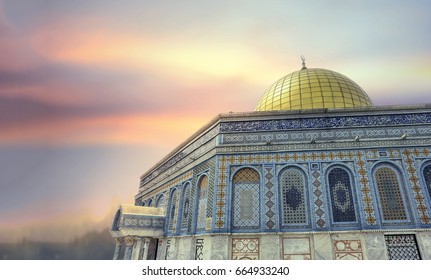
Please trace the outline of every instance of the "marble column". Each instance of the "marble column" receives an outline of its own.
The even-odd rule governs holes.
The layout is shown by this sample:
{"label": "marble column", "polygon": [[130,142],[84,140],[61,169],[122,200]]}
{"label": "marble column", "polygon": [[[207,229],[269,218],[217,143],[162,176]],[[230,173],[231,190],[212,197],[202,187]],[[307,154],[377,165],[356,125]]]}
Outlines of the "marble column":
{"label": "marble column", "polygon": [[148,252],[150,240],[149,238],[145,238],[141,241],[143,242],[142,247],[140,254],[140,258],[138,259],[147,260],[148,258]]}
{"label": "marble column", "polygon": [[119,253],[121,249],[122,244],[122,240],[121,238],[117,238],[115,242],[116,244],[114,252],[113,260],[118,260],[119,258]]}
{"label": "marble column", "polygon": [[138,260],[139,258],[140,253],[141,249],[142,239],[140,238],[136,238],[133,246],[131,259],[134,260]]}
{"label": "marble column", "polygon": [[125,238],[125,242],[126,248],[124,256],[124,260],[130,260],[132,256],[133,247],[135,240],[135,238],[129,236]]}

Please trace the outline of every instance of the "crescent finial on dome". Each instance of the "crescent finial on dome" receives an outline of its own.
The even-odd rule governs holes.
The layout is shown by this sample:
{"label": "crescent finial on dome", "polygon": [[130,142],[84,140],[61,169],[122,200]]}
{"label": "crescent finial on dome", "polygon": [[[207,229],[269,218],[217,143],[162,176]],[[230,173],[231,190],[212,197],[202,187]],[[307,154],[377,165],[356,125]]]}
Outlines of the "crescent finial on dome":
{"label": "crescent finial on dome", "polygon": [[301,70],[307,69],[306,65],[305,64],[305,58],[302,54],[301,56],[302,62],[302,69]]}

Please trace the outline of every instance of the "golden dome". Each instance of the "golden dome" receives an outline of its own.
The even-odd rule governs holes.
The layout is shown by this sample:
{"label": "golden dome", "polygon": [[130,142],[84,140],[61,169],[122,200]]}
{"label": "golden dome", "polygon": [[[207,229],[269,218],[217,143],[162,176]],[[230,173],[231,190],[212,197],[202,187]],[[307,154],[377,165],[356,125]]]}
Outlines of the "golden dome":
{"label": "golden dome", "polygon": [[284,110],[314,109],[321,108],[339,108],[362,107],[368,107],[373,106],[372,102],[364,90],[353,81],[345,76],[336,72],[330,70],[315,68],[308,69],[304,66],[301,70],[288,74],[277,81],[268,89],[260,100],[255,110],[258,111]]}

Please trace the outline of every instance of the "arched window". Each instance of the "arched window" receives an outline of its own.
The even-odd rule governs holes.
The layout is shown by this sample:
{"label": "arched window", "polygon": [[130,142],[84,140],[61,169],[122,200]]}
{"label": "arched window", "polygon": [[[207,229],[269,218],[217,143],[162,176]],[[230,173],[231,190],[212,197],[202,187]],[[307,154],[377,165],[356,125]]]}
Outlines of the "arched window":
{"label": "arched window", "polygon": [[165,197],[163,194],[159,196],[157,200],[156,207],[164,208],[165,206]]}
{"label": "arched window", "polygon": [[170,209],[169,214],[169,219],[168,230],[171,232],[175,232],[176,228],[175,227],[177,219],[177,192],[175,189],[172,193]]}
{"label": "arched window", "polygon": [[197,223],[197,227],[195,227],[199,230],[205,230],[206,222],[206,211],[207,199],[208,181],[208,177],[205,175],[200,178],[198,185],[198,202]]}
{"label": "arched window", "polygon": [[181,229],[186,230],[188,229],[188,224],[190,217],[190,195],[191,191],[190,190],[190,186],[188,185],[185,189],[183,201],[182,216],[181,225]]}
{"label": "arched window", "polygon": [[423,176],[425,180],[426,187],[428,191],[428,194],[431,200],[431,164],[430,162],[423,170]]}
{"label": "arched window", "polygon": [[148,199],[147,205],[148,207],[152,207],[153,200],[151,199],[152,198]]}
{"label": "arched window", "polygon": [[305,205],[306,197],[305,190],[306,182],[304,174],[299,169],[295,168],[289,168],[280,173],[280,186],[282,194],[282,218],[283,224],[303,224],[307,223],[306,207]]}
{"label": "arched window", "polygon": [[375,180],[377,187],[380,199],[383,219],[388,221],[399,220],[407,220],[407,215],[400,187],[400,183],[397,174],[397,172],[390,168],[385,166],[378,168],[375,172]]}
{"label": "arched window", "polygon": [[351,180],[349,174],[345,169],[340,167],[336,167],[331,170],[328,174],[328,183],[330,194],[330,198],[332,209],[332,218],[334,223],[343,222],[355,222],[357,221],[356,217],[354,200],[353,196]]}
{"label": "arched window", "polygon": [[260,229],[260,204],[259,200],[260,180],[260,176],[258,172],[250,168],[243,168],[236,173],[233,178],[232,213],[232,230],[241,229]]}

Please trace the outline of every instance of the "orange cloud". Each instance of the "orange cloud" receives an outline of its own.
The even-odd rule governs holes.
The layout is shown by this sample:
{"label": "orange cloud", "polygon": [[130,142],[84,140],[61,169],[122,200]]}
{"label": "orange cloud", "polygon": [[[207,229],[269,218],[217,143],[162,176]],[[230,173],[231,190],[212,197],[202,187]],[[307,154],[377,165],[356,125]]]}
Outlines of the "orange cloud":
{"label": "orange cloud", "polygon": [[24,144],[24,143],[60,145],[82,145],[105,144],[136,144],[162,146],[170,146],[178,144],[185,140],[185,139],[209,120],[191,115],[164,114],[160,116],[154,115],[138,115],[103,116],[101,117],[91,117],[82,119],[76,118],[34,122],[30,122],[5,128],[0,136],[0,142],[7,143]]}
{"label": "orange cloud", "polygon": [[[132,68],[136,71],[142,69],[165,73],[172,73],[190,82],[194,82],[211,77],[225,78],[237,76],[251,77],[250,82],[256,84],[270,80],[285,68],[284,65],[274,64],[270,58],[271,54],[267,52],[264,56],[251,46],[243,43],[227,42],[214,38],[207,40],[199,40],[191,41],[167,34],[160,35],[147,32],[137,33],[126,32],[119,30],[109,29],[96,19],[90,20],[91,25],[85,25],[69,18],[65,24],[63,19],[62,25],[57,26],[52,24],[36,32],[31,39],[33,48],[46,57],[55,61],[76,64],[84,64],[99,65],[110,68]],[[62,27],[67,25],[67,31]],[[68,36],[63,36],[66,31]]]}

